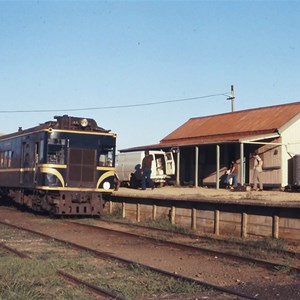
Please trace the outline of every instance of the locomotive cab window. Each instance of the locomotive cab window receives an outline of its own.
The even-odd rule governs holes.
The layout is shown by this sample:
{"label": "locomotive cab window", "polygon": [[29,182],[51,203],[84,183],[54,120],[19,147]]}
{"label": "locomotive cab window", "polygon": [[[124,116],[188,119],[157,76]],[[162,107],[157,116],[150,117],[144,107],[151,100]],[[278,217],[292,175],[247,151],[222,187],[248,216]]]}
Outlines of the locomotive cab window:
{"label": "locomotive cab window", "polygon": [[66,141],[63,139],[48,139],[48,145],[47,162],[53,164],[65,164],[65,147]]}
{"label": "locomotive cab window", "polygon": [[100,148],[99,153],[99,158],[98,165],[101,166],[108,167],[112,167],[114,163],[113,159],[114,155],[114,149],[112,148]]}

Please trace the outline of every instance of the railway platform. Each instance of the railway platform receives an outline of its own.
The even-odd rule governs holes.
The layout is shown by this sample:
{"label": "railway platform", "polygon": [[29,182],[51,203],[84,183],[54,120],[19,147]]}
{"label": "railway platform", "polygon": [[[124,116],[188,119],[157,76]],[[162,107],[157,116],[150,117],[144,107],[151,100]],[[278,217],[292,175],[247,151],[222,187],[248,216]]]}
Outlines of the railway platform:
{"label": "railway platform", "polygon": [[184,187],[166,186],[166,187],[144,190],[125,188],[121,188],[113,193],[107,209],[111,213],[115,207],[121,207],[122,211],[122,217],[135,222],[139,222],[145,220],[164,218],[169,218],[171,223],[206,233],[218,235],[222,235],[239,236],[243,238],[250,236],[258,236],[289,239],[300,241],[300,193],[295,192],[273,191],[234,191],[222,189],[195,187]]}
{"label": "railway platform", "polygon": [[142,190],[140,189],[134,189],[122,187],[113,192],[113,196],[120,197],[145,198],[151,199],[172,200],[201,201],[210,202],[227,203],[232,204],[237,203],[241,204],[266,205],[276,205],[292,207],[300,207],[300,192],[268,191],[269,190],[260,191],[233,191],[226,189],[205,188],[199,187],[184,187],[166,186],[159,188]]}

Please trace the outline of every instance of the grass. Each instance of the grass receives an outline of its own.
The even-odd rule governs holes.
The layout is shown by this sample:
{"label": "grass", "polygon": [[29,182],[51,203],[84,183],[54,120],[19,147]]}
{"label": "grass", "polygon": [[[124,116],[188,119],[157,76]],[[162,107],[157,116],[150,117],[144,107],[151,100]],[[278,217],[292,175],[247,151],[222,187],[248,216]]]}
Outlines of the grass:
{"label": "grass", "polygon": [[155,220],[146,220],[139,223],[140,225],[145,226],[161,229],[176,233],[188,234],[192,231],[184,227],[174,224],[173,224],[166,218],[162,217]]}
{"label": "grass", "polygon": [[286,249],[286,242],[283,240],[279,239],[265,238],[265,239],[254,241],[248,241],[238,242],[239,247],[240,251],[242,251],[244,256],[245,255],[250,257],[265,258],[270,258],[271,254],[275,255],[280,254],[282,258],[284,256],[280,252]]}
{"label": "grass", "polygon": [[[34,259],[23,259],[16,257],[1,249],[0,264],[0,299],[10,300],[61,299],[92,299],[92,295],[87,293],[83,288],[75,287],[57,275],[59,269],[88,281],[98,286],[109,290],[130,299],[134,300],[149,297],[163,297],[164,295],[181,294],[188,294],[198,292],[206,291],[207,289],[195,283],[194,284],[156,273],[144,268],[137,264],[125,265],[119,263],[115,261],[104,261],[95,259],[89,252],[78,252],[63,246],[56,242],[49,242],[38,248],[38,252],[32,251]],[[26,237],[23,235],[23,243],[26,244]],[[31,242],[31,235],[27,235]]]}
{"label": "grass", "polygon": [[118,206],[119,207],[114,208],[111,214],[107,213],[102,214],[100,217],[101,219],[106,220],[123,220],[123,218],[122,207]]}
{"label": "grass", "polygon": [[253,242],[254,246],[261,249],[276,251],[281,251],[286,249],[286,243],[285,241],[281,239],[265,238],[265,239],[258,241]]}
{"label": "grass", "polygon": [[156,273],[146,269],[136,264],[132,264],[127,266],[119,265],[110,266],[106,268],[101,268],[94,278],[93,280],[93,284],[102,286],[113,291],[117,294],[121,294],[128,299],[141,299],[146,296],[149,297],[154,297],[158,295],[181,294],[200,292],[207,290],[202,286],[162,275]]}
{"label": "grass", "polygon": [[[253,248],[255,252],[260,251],[265,251],[263,250],[275,252],[278,251],[278,252],[286,250],[288,247],[287,242],[282,239],[276,239],[269,237],[258,240],[243,240],[239,238],[232,237],[227,239],[228,242],[233,243],[239,245],[243,247],[249,247],[249,252],[253,251],[250,249]],[[222,243],[222,239],[218,242]]]}
{"label": "grass", "polygon": [[55,282],[55,285],[58,285],[56,273],[53,269],[41,261],[28,260],[12,257],[7,257],[3,260],[1,256],[0,263],[0,295],[1,299],[20,299],[24,300],[31,299],[49,299],[49,294],[44,291],[49,282]]}
{"label": "grass", "polygon": [[64,263],[68,270],[73,269],[77,276],[83,269],[90,272],[93,268],[88,269],[85,265],[75,263],[79,260],[77,258],[72,260],[74,262],[68,264],[62,261],[52,261],[52,263],[48,261],[37,259],[30,260],[18,258],[14,256],[1,256],[0,261],[0,299],[11,300],[50,300],[55,299],[59,300],[64,299],[93,299],[92,295],[87,293],[84,288],[71,285],[66,281],[57,275],[57,271]]}
{"label": "grass", "polygon": [[280,272],[289,273],[290,271],[290,267],[285,265],[281,266],[279,265],[273,268],[275,269],[275,270]]}

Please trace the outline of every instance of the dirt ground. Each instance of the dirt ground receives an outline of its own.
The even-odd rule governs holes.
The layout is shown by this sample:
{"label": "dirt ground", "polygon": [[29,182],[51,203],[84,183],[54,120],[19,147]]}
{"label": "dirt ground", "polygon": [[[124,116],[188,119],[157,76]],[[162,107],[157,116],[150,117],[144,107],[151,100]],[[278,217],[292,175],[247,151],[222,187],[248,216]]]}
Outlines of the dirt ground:
{"label": "dirt ground", "polygon": [[[76,227],[61,220],[53,220],[27,213],[4,208],[0,206],[0,219],[6,223],[15,224],[29,228],[33,228],[44,233],[101,251],[124,257],[126,259],[133,259],[142,263],[167,270],[176,273],[206,281],[229,288],[234,288],[241,292],[250,293],[257,299],[280,299],[291,300],[300,298],[300,281],[299,277],[287,277],[284,273],[272,271],[245,265],[237,265],[224,262],[217,257],[210,257],[203,254],[194,256],[188,253],[184,253],[178,250],[163,248],[147,243],[143,240],[138,240],[134,241],[127,238],[114,238],[111,234],[102,236],[98,231]],[[228,299],[230,298],[215,298],[210,295],[205,295],[204,298],[193,297],[188,299]],[[182,298],[172,298],[175,299],[184,299]],[[150,190],[145,193],[153,191]]]}

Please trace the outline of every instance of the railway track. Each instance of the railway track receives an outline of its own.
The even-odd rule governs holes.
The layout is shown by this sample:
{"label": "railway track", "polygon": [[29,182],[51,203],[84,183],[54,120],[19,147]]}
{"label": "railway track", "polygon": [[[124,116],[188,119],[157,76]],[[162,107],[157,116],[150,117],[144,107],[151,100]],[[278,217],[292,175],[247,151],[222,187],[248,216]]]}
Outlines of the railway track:
{"label": "railway track", "polygon": [[[216,252],[206,253],[207,249],[203,251],[180,245],[163,244],[165,240],[160,240],[156,237],[151,240],[146,237],[133,234],[132,223],[129,227],[131,232],[125,235],[123,231],[119,233],[95,228],[95,226],[86,226],[75,224],[71,224],[75,221],[63,220],[53,220],[39,216],[33,216],[20,213],[16,214],[15,218],[20,220],[14,224],[20,224],[24,223],[26,231],[34,229],[32,233],[43,234],[43,231],[48,233],[49,239],[65,242],[75,248],[83,251],[93,253],[97,257],[104,259],[113,259],[128,265],[139,265],[154,271],[164,270],[166,276],[177,278],[177,275],[183,275],[181,278],[186,281],[190,279],[198,284],[218,290],[220,294],[225,293],[228,298],[222,297],[217,299],[233,299],[231,297],[235,297],[234,299],[274,299],[274,294],[279,300],[278,295],[284,296],[286,291],[292,289],[291,297],[286,296],[284,299],[298,299],[300,295],[299,284],[299,280],[295,283],[290,280],[285,281],[285,277],[290,277],[291,269],[286,266],[276,263],[272,266],[264,263],[260,264],[265,270],[271,270],[272,275],[262,275],[263,279],[259,282],[249,282],[237,277],[236,284],[227,284],[214,280],[207,280],[207,276],[186,275],[186,272],[181,272],[179,267],[175,272],[174,268],[167,270],[163,264],[149,264],[150,260],[141,261],[139,257],[134,256],[129,259],[121,253],[125,251],[132,251],[123,246],[131,245],[134,253],[139,253],[141,245],[151,248],[149,252],[153,255],[152,250],[158,250],[169,247],[169,252],[174,252],[179,257],[184,252],[188,252],[196,262],[204,258],[209,255],[212,270],[216,267],[215,264],[220,262],[221,258],[223,264],[228,265],[235,258],[226,257]],[[232,271],[224,269],[222,272],[227,272],[228,276],[236,272],[244,263],[239,261],[233,267]],[[247,264],[251,264],[250,268],[250,272],[260,272],[258,267],[259,263],[247,261]],[[90,232],[96,242],[88,244]],[[299,270],[296,267],[293,271],[299,279]],[[180,263],[188,263],[184,257]],[[283,281],[287,285],[278,288]],[[5,219],[3,216],[0,210],[0,215],[1,219]],[[241,267],[242,272],[248,272],[242,267]],[[263,284],[264,278],[269,282]],[[73,239],[74,233],[79,236]],[[81,222],[85,220],[79,220],[74,223]],[[96,220],[97,227],[99,227],[98,220]],[[286,269],[284,273],[282,275],[282,269]],[[6,221],[1,223],[8,225]],[[176,267],[176,261],[172,264]],[[69,238],[65,238],[67,233]],[[272,276],[275,276],[275,282]],[[207,299],[216,299],[215,297]],[[13,223],[8,219],[8,222]],[[202,264],[200,268],[202,271]]]}
{"label": "railway track", "polygon": [[[260,299],[232,289],[231,289],[216,285],[210,283],[185,276],[166,271],[161,269],[142,264],[132,260],[125,259],[121,257],[104,252],[99,251],[74,243],[39,232],[35,230],[30,229],[0,221],[0,224],[8,226],[15,229],[25,231],[35,235],[37,235],[45,239],[54,241],[59,242],[83,251],[87,251],[98,257],[102,259],[111,259],[116,260],[124,264],[129,265],[138,265],[142,267],[161,274],[171,277],[175,279],[181,280],[195,284],[201,285],[209,289],[212,289],[224,294],[224,293],[230,296],[235,296],[235,299],[251,299],[255,300]],[[94,292],[99,293],[104,291],[98,291],[94,286],[90,285],[86,282],[79,279],[65,272],[59,271],[58,270],[58,274],[69,280],[73,281],[78,284],[82,284]],[[0,245],[11,251],[17,252],[18,251],[10,249],[6,246]],[[114,299],[123,299],[121,298],[116,298],[116,295],[113,295]],[[22,253],[18,253],[19,256],[22,256]],[[111,297],[108,293],[107,296]],[[106,293],[106,291],[103,292]]]}
{"label": "railway track", "polygon": [[[84,287],[90,292],[98,296],[101,296],[101,299],[112,299],[121,300],[125,300],[127,299],[120,295],[118,295],[108,290],[99,287],[89,283],[90,282],[81,279],[68,273],[61,270],[57,270],[57,274],[62,277],[66,280],[73,283],[75,285],[79,287]],[[1,242],[0,244],[0,248],[1,248],[20,257],[24,259],[31,259],[31,257],[15,249],[8,246]]]}
{"label": "railway track", "polygon": [[[283,264],[279,262],[274,262],[251,257],[234,254],[230,253],[226,253],[223,249],[219,250],[213,250],[208,248],[207,246],[205,247],[190,245],[183,243],[176,242],[149,236],[142,234],[133,233],[122,230],[118,230],[97,225],[96,226],[75,221],[66,221],[80,226],[85,226],[85,227],[103,231],[108,232],[106,233],[112,232],[118,235],[125,235],[129,237],[138,238],[144,239],[154,243],[158,243],[162,245],[173,247],[189,251],[198,251],[202,253],[221,258],[230,259],[234,260],[238,262],[250,263],[270,269],[278,270],[279,269],[286,269],[288,266],[290,273],[300,274],[300,268],[292,265]],[[283,254],[298,259],[300,258],[300,254],[298,253],[287,251],[279,251],[280,256]],[[151,228],[146,227],[147,231]],[[128,228],[130,231],[131,225]],[[298,263],[300,264],[300,260]]]}
{"label": "railway track", "polygon": [[[216,243],[220,243],[229,245],[233,245],[235,247],[244,246],[245,243],[237,240],[227,239],[222,238],[221,236],[217,237],[213,237],[206,235],[202,235],[191,232],[185,233],[180,232],[180,229],[172,228],[168,229],[158,228],[156,227],[132,223],[127,224],[126,222],[115,221],[111,220],[105,220],[97,219],[95,223],[98,224],[104,223],[104,224],[125,226],[131,228],[136,228],[137,230],[142,229],[148,230],[152,232],[162,233],[166,235],[173,235],[190,238],[192,240],[200,240],[206,243],[210,243],[211,242]],[[247,247],[257,251],[266,249],[270,253],[274,252],[278,254],[294,258],[300,259],[300,252],[293,250],[278,249],[278,248],[274,249],[270,248],[267,249],[263,247],[255,245],[255,241],[252,243],[248,240]],[[300,246],[299,242],[293,242],[295,243],[285,241],[289,246],[287,247],[295,247],[300,250]]]}

